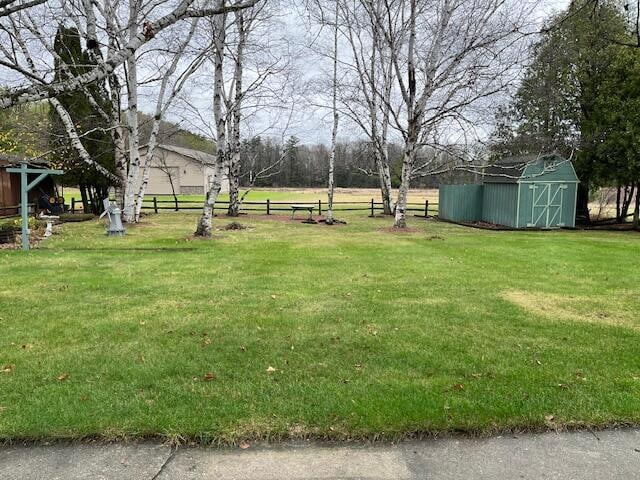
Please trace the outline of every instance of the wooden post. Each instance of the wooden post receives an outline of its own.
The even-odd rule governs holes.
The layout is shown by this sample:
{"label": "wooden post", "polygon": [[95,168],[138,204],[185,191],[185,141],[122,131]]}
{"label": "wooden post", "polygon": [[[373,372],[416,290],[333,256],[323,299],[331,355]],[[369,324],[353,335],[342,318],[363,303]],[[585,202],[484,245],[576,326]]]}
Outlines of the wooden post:
{"label": "wooden post", "polygon": [[428,216],[428,209],[429,201],[427,200],[425,200],[425,208],[424,215],[426,219]]}
{"label": "wooden post", "polygon": [[175,211],[179,211],[178,201],[177,197],[174,197],[175,207]]}
{"label": "wooden post", "polygon": [[269,215],[270,215],[270,201],[268,198],[266,201],[266,210],[267,208],[266,214]]}
{"label": "wooden post", "polygon": [[157,201],[157,197],[155,195],[153,198],[154,213],[158,213]]}
{"label": "wooden post", "polygon": [[322,213],[322,201],[320,200],[318,200],[318,206],[319,214],[321,217]]}
{"label": "wooden post", "polygon": [[74,214],[75,214],[75,199],[76,198],[72,197],[71,202],[71,213]]}
{"label": "wooden post", "polygon": [[372,198],[371,201],[371,215],[369,216],[373,217],[375,216],[374,209],[374,198]]}

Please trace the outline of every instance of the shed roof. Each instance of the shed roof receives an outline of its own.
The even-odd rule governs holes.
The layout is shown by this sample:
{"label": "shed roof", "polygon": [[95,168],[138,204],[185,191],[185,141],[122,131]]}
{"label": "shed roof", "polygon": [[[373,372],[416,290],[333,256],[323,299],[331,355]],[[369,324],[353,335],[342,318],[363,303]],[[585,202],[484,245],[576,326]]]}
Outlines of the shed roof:
{"label": "shed roof", "polygon": [[557,154],[547,154],[549,155],[515,157],[505,158],[486,168],[484,178],[484,183],[510,183],[529,182],[538,180],[543,181],[548,181],[552,177],[557,177],[558,180],[569,182],[577,182],[578,180],[570,160],[564,158]]}
{"label": "shed roof", "polygon": [[0,167],[6,167],[11,166],[18,165],[25,162],[31,165],[44,166],[49,166],[49,161],[39,158],[32,158],[11,154],[0,152]]}

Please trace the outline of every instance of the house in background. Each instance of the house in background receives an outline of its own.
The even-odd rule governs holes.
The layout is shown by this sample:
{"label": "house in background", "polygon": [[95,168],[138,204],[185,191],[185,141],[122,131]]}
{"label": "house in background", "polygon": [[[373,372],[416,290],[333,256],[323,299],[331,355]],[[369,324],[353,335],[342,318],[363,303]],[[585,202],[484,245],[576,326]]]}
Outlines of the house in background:
{"label": "house in background", "polygon": [[[175,194],[200,195],[204,194],[208,191],[213,171],[215,156],[211,154],[196,150],[164,144],[156,145],[151,165],[148,187],[146,191],[147,195],[171,195]],[[229,189],[228,176],[224,175],[222,183],[221,193],[228,193]],[[140,148],[140,154],[143,159],[147,149],[147,147]]]}

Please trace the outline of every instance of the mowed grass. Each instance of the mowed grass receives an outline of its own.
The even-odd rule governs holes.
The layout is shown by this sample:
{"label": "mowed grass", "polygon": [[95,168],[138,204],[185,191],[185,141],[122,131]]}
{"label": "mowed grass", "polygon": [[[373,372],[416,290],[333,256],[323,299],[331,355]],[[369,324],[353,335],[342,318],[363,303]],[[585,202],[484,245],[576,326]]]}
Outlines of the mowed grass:
{"label": "mowed grass", "polygon": [[[148,216],[122,239],[106,238],[101,223],[64,224],[62,232],[29,253],[0,251],[0,439],[31,439],[150,436],[228,443],[255,438],[399,438],[406,435],[458,431],[481,433],[510,430],[640,423],[640,273],[636,260],[640,255],[640,236],[634,233],[580,232],[493,232],[411,218],[412,233],[400,234],[386,230],[391,220],[350,213],[344,226],[309,225],[243,216],[247,231],[217,231],[214,240],[193,240],[196,214],[168,213]],[[219,217],[218,227],[230,221]]]}

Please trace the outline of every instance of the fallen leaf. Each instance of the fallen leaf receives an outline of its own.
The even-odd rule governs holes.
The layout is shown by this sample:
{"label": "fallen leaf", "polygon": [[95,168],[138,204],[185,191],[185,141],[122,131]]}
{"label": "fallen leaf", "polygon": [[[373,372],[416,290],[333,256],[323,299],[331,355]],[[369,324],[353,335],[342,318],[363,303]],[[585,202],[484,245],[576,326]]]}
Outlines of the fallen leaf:
{"label": "fallen leaf", "polygon": [[34,347],[32,346],[34,345],[26,343],[28,344],[22,344],[22,349],[29,349]]}
{"label": "fallen leaf", "polygon": [[203,380],[206,381],[210,381],[216,379],[216,377],[215,373],[211,372],[207,372],[203,377]]}
{"label": "fallen leaf", "polygon": [[205,346],[210,345],[212,342],[210,338],[208,337],[207,337],[203,340],[202,345]]}
{"label": "fallen leaf", "polygon": [[272,299],[276,299],[277,298],[275,294],[272,294],[271,297]]}
{"label": "fallen leaf", "polygon": [[240,442],[239,448],[245,450],[243,449],[247,449],[251,447],[251,444],[249,442],[245,441],[244,440],[241,444]]}
{"label": "fallen leaf", "polygon": [[7,364],[2,367],[2,370],[0,370],[3,373],[11,373],[14,367],[14,365]]}
{"label": "fallen leaf", "polygon": [[358,370],[361,370],[363,367],[363,365],[361,364],[355,364],[355,368]]}
{"label": "fallen leaf", "polygon": [[61,373],[57,378],[58,381],[65,381],[69,378],[69,374],[67,373]]}
{"label": "fallen leaf", "polygon": [[276,369],[274,367],[270,366],[266,369],[267,373],[271,373],[276,372]]}
{"label": "fallen leaf", "polygon": [[462,383],[458,383],[451,386],[452,390],[455,390],[460,391],[464,390],[464,385]]}
{"label": "fallen leaf", "polygon": [[242,346],[240,346],[240,350],[243,352],[246,352],[246,347]]}

